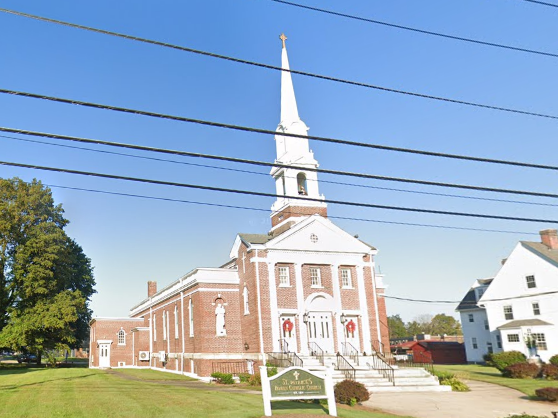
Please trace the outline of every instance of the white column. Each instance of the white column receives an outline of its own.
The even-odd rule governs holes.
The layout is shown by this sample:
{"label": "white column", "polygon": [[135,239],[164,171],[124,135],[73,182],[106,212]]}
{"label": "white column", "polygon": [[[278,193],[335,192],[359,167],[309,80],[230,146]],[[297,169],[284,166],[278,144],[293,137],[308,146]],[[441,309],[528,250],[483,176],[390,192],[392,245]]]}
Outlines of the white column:
{"label": "white column", "polygon": [[181,343],[182,347],[181,354],[181,369],[182,375],[184,372],[184,364],[185,342],[185,338],[184,331],[185,333],[184,318],[184,293],[182,290],[180,293],[181,300],[181,317],[180,315],[181,321],[180,320],[181,326]]}
{"label": "white column", "polygon": [[272,262],[268,262],[267,265],[268,269],[268,273],[270,294],[270,315],[271,319],[272,341],[272,351],[277,352],[281,351],[279,344],[280,335],[279,324],[279,319],[277,303],[277,290],[275,276],[275,264]]}
{"label": "white column", "polygon": [[368,314],[366,294],[365,288],[364,277],[364,267],[364,265],[356,266],[358,288],[359,302],[359,306],[362,316],[361,321],[362,325],[363,345],[363,351],[369,354],[372,352],[371,345],[370,323],[370,319]]}
{"label": "white column", "polygon": [[303,321],[303,316],[305,312],[304,301],[304,297],[302,277],[302,266],[299,262],[294,264],[295,276],[296,289],[297,301],[297,306],[299,318],[299,330],[300,342],[301,348],[300,346],[299,350],[302,354],[307,355],[308,353],[308,332],[306,324]]}
{"label": "white column", "polygon": [[333,308],[335,314],[333,320],[335,321],[337,338],[337,347],[336,351],[343,352],[342,350],[341,343],[344,341],[343,336],[343,327],[340,321],[340,316],[342,312],[342,303],[340,291],[339,278],[339,266],[336,264],[332,264],[331,269],[332,285],[334,304]]}
{"label": "white column", "polygon": [[261,292],[260,283],[258,250],[255,250],[255,263],[254,267],[256,272],[256,280],[257,298],[258,320],[259,335],[260,347],[260,353],[263,359],[265,352],[263,334],[262,312],[261,299]]}
{"label": "white column", "polygon": [[[375,268],[372,255],[370,253],[370,265],[372,281],[371,285],[373,289],[374,305],[376,314],[377,338],[379,342],[379,350],[382,350],[382,343],[380,323],[380,316],[378,308],[378,299],[376,287]],[[388,349],[389,351],[389,346]]]}

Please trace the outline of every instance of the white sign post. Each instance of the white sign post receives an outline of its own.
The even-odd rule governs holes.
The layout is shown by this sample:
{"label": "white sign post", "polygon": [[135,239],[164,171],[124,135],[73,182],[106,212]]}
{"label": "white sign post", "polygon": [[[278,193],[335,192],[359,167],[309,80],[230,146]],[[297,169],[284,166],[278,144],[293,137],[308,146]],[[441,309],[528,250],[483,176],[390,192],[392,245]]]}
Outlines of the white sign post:
{"label": "white sign post", "polygon": [[260,370],[265,416],[272,416],[271,401],[276,400],[317,399],[328,399],[328,405],[329,415],[337,417],[337,415],[332,375],[330,369],[327,369],[325,375],[301,368],[297,367],[290,367],[271,377],[267,376],[267,367],[260,365]]}

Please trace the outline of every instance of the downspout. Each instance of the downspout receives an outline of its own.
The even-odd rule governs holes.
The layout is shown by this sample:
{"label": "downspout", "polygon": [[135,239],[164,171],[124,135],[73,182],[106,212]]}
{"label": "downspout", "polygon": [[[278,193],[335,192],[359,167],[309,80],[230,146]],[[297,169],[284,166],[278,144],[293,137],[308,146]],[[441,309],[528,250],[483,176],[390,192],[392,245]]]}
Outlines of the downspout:
{"label": "downspout", "polygon": [[132,331],[132,365],[135,366],[137,365],[135,361],[135,332]]}
{"label": "downspout", "polygon": [[259,274],[258,251],[256,248],[255,253],[256,263],[255,261],[256,275],[257,292],[258,302],[258,312],[259,328],[260,350],[262,361],[264,361],[264,351],[263,328],[262,319],[261,300],[260,279]]}
{"label": "downspout", "polygon": [[150,307],[149,332],[149,341],[150,339],[149,346],[150,356],[149,364],[150,368],[152,367],[152,363],[153,343],[153,322],[152,307]]}
{"label": "downspout", "polygon": [[381,336],[380,323],[378,307],[377,294],[376,288],[375,271],[372,254],[370,252],[370,264],[372,281],[374,301],[374,307],[376,315],[377,336],[379,343],[379,349],[383,354],[382,345],[382,340]]}
{"label": "downspout", "polygon": [[185,351],[184,324],[184,292],[182,291],[180,292],[181,296],[181,337],[182,343],[181,364],[181,369],[182,375],[184,372],[184,357]]}

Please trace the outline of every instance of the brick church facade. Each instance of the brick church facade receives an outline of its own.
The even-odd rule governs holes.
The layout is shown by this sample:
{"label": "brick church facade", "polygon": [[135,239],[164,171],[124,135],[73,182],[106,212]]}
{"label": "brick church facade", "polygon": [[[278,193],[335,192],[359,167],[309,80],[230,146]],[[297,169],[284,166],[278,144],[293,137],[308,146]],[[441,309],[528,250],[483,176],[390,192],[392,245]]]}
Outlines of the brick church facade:
{"label": "brick church facade", "polygon": [[[318,165],[306,139],[308,129],[299,116],[290,72],[283,71],[281,77],[281,120],[275,137],[277,152],[276,166],[270,172],[275,181],[277,198],[271,209],[271,230],[262,234],[237,234],[227,262],[219,268],[197,268],[159,291],[155,282],[148,282],[147,298],[131,308],[129,318],[94,318],[91,322],[90,345],[90,367],[147,367],[202,377],[208,376],[214,371],[230,370],[252,372],[257,365],[265,364],[268,353],[292,352],[306,355],[320,351],[328,354],[353,350],[369,354],[389,346],[383,280],[375,271],[376,249],[344,231],[327,219],[327,206],[320,194],[316,169]],[[288,70],[289,66],[283,35],[282,68]]]}

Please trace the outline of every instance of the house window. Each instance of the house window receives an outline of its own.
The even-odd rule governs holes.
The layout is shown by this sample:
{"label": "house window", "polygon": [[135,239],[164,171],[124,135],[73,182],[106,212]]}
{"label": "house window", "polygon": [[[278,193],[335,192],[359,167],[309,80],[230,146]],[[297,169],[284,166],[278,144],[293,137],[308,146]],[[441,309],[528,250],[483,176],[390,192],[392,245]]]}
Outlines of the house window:
{"label": "house window", "polygon": [[193,313],[194,315],[193,308],[193,304],[192,299],[189,299],[189,333],[190,337],[193,337],[194,335],[194,320]]}
{"label": "house window", "polygon": [[485,291],[485,288],[483,287],[481,288],[477,288],[477,301],[482,297]]}
{"label": "house window", "polygon": [[175,335],[175,339],[178,339],[179,337],[178,324],[178,316],[177,307],[175,304],[174,313],[174,319]]}
{"label": "house window", "polygon": [[243,291],[244,309],[244,313],[245,315],[249,314],[249,293],[247,287],[245,286]]}
{"label": "house window", "polygon": [[547,350],[547,346],[545,336],[545,334],[541,333],[533,333],[532,336],[535,340],[537,349],[542,351],[546,351]]}
{"label": "house window", "polygon": [[468,321],[470,322],[474,322],[474,315],[472,314],[468,314]]}
{"label": "house window", "polygon": [[540,307],[538,302],[534,302],[532,303],[533,313],[535,315],[540,315]]}
{"label": "house window", "polygon": [[489,324],[488,319],[485,319],[484,322],[484,326],[485,330],[489,330]]}
{"label": "house window", "polygon": [[322,287],[320,270],[317,268],[310,268],[311,284],[312,287]]}
{"label": "house window", "polygon": [[124,345],[126,344],[125,337],[125,332],[122,328],[118,333],[118,345]]}
{"label": "house window", "polygon": [[501,337],[500,335],[496,335],[497,346],[500,350],[502,348],[502,344]]}
{"label": "house window", "polygon": [[167,338],[167,315],[168,315],[166,311],[163,311],[163,340],[166,340]]}
{"label": "house window", "polygon": [[493,352],[493,347],[492,342],[487,342],[487,352],[490,354],[494,353]]}
{"label": "house window", "polygon": [[507,334],[508,342],[519,342],[519,334]]}
{"label": "house window", "polygon": [[345,288],[352,288],[352,282],[351,273],[350,269],[346,268],[342,268],[341,271],[341,275],[342,287]]}
{"label": "house window", "polygon": [[289,269],[288,267],[279,267],[279,286],[290,286]]}
{"label": "house window", "polygon": [[478,346],[477,339],[478,338],[474,337],[472,339],[472,345],[473,349],[478,349]]}
{"label": "house window", "polygon": [[511,305],[508,305],[503,307],[504,315],[506,320],[512,320],[514,319],[513,310]]}
{"label": "house window", "polygon": [[525,277],[527,286],[527,288],[536,288],[536,284],[535,277],[534,275],[530,275]]}
{"label": "house window", "polygon": [[157,341],[157,336],[156,319],[156,314],[153,314],[153,340],[156,341]]}

